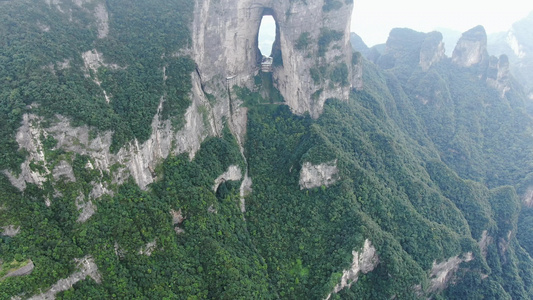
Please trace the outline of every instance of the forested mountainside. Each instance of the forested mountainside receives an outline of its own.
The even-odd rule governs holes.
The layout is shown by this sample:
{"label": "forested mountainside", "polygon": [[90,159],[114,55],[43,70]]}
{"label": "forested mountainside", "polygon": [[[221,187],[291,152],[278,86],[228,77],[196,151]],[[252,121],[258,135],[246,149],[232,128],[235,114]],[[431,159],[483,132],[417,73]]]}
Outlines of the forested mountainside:
{"label": "forested mountainside", "polygon": [[528,16],[514,23],[510,29],[506,32],[491,34],[488,39],[488,46],[489,52],[505,54],[509,57],[511,68],[515,78],[524,86],[529,95],[529,99],[533,99],[533,33],[532,27],[533,23],[533,10]]}
{"label": "forested mountainside", "polygon": [[[0,299],[481,299],[531,299],[533,292],[533,175],[533,139],[531,109],[522,87],[514,81],[507,58],[488,56],[485,30],[479,26],[463,34],[451,58],[445,57],[441,34],[393,29],[383,54],[375,53],[372,62],[343,48],[348,42],[352,1],[263,1],[254,6],[247,0],[196,1],[174,0],[0,1],[0,150]],[[256,43],[246,38],[257,36],[255,25],[263,14],[272,14],[285,32],[274,42],[272,73],[258,71]],[[299,26],[298,10],[324,21],[312,26]]]}

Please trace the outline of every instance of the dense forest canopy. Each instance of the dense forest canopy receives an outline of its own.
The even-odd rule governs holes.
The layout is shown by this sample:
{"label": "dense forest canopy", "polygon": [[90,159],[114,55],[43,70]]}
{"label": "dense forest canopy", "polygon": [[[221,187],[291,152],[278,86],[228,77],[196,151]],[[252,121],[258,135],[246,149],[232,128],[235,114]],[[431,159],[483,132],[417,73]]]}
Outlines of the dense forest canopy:
{"label": "dense forest canopy", "polygon": [[[503,94],[486,80],[492,76],[489,59],[471,67],[459,66],[446,56],[425,69],[420,66],[420,49],[438,40],[438,35],[396,30],[387,53],[367,59],[354,52],[353,61],[362,65],[364,87],[352,90],[348,99],[328,99],[320,118],[294,114],[285,103],[271,73],[257,73],[253,85],[221,87],[234,111],[236,104],[247,111],[246,135],[243,141],[227,117],[218,134],[205,134],[199,150],[168,154],[150,166],[151,183],[141,188],[124,166],[131,161],[115,162],[110,158],[147,141],[164,139],[165,129],[159,124],[171,124],[172,134],[178,133],[188,122],[194,76],[202,76],[190,54],[193,2],[184,0],[32,1],[0,1],[0,246],[0,299],[24,299],[45,294],[60,299],[528,299],[533,296],[533,212],[530,195],[533,184],[533,122],[527,99],[520,85],[510,78],[508,91]],[[220,99],[204,91],[207,104],[196,108],[207,125]],[[319,55],[328,56],[328,41],[343,33],[323,31],[322,40],[313,40],[304,35],[305,45],[318,42]],[[349,85],[348,66],[340,64],[331,75],[332,84]],[[327,180],[308,186],[302,184],[303,173],[331,171]],[[342,1],[328,1],[320,8],[327,12],[342,9]],[[33,266],[28,274],[12,275],[26,266]],[[63,279],[71,285],[51,290]],[[23,174],[37,174],[19,182]],[[67,134],[79,135],[68,141]],[[66,123],[64,132],[56,127]],[[108,135],[110,143],[102,149]]]}

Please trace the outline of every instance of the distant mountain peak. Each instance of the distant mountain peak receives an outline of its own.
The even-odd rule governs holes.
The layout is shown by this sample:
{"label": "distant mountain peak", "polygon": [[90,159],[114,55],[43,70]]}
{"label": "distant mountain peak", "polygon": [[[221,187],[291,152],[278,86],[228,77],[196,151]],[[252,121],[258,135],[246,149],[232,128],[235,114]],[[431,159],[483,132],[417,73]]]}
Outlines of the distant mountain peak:
{"label": "distant mountain peak", "polygon": [[487,35],[485,30],[483,26],[479,25],[463,33],[456,46],[453,52],[452,57],[452,61],[456,64],[465,67],[469,67],[478,64],[488,58],[487,43]]}

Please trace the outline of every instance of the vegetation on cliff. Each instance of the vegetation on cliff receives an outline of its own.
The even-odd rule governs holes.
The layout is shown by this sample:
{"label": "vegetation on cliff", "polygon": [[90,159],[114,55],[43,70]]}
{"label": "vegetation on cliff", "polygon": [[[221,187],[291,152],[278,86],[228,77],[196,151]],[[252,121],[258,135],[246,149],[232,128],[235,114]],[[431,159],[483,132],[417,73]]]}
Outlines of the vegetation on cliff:
{"label": "vegetation on cliff", "polygon": [[[48,175],[42,185],[28,184],[23,192],[12,185],[4,172],[0,176],[0,226],[18,225],[21,232],[14,236],[0,235],[0,261],[10,268],[14,262],[32,261],[35,267],[30,275],[0,280],[0,299],[35,296],[78,270],[76,259],[92,256],[102,280],[98,282],[88,276],[55,296],[59,299],[323,299],[332,294],[330,299],[530,299],[533,294],[533,237],[529,232],[533,221],[532,210],[521,201],[532,183],[532,121],[526,110],[525,97],[517,84],[503,97],[480,76],[480,68],[459,68],[446,58],[425,71],[418,66],[417,55],[408,51],[386,70],[353,54],[364,66],[364,90],[351,92],[350,99],[329,99],[320,118],[294,115],[286,105],[268,73],[256,77],[256,87],[234,87],[230,92],[248,108],[247,137],[240,146],[227,123],[220,136],[207,138],[193,158],[186,153],[169,156],[152,170],[155,181],[142,191],[131,178],[119,185],[106,170],[93,169],[91,157],[60,149],[54,137],[42,137],[44,158],[54,167],[65,161],[71,164],[74,180]],[[135,138],[142,142],[152,133],[150,124],[162,97],[166,98],[161,115],[180,127],[190,101],[191,73],[196,72],[194,61],[176,54],[190,45],[188,28],[192,7],[191,1],[109,1],[105,2],[110,15],[108,36],[98,40],[98,27],[89,10],[67,0],[58,7],[41,2],[11,1],[0,3],[0,54],[0,170],[17,168],[27,153],[19,153],[15,136],[23,114],[32,111],[52,123],[55,113],[69,117],[74,125],[88,124],[93,131],[113,130],[114,150]],[[352,286],[331,294],[352,264],[354,254],[368,239],[379,258],[374,270],[359,274]],[[338,176],[333,185],[306,189],[298,184],[303,163],[319,164],[336,161]],[[105,182],[111,191],[91,200],[97,209],[89,219],[80,223],[80,199],[91,195],[95,182]],[[241,200],[241,180],[226,180],[213,189],[214,180],[235,165],[252,179],[252,192]],[[95,49],[105,56],[96,73],[88,70],[80,54]],[[316,76],[331,76],[331,80],[344,86],[349,85],[345,63],[337,65],[329,75],[314,68]],[[308,43],[318,43],[325,51],[339,33],[325,31],[318,42],[301,35],[297,44],[304,50]],[[323,9],[334,10],[339,1],[327,1]],[[435,283],[443,275],[450,279],[443,287]],[[438,270],[450,260],[459,263]],[[408,33],[399,43],[411,43]],[[109,105],[103,90],[112,98]]]}

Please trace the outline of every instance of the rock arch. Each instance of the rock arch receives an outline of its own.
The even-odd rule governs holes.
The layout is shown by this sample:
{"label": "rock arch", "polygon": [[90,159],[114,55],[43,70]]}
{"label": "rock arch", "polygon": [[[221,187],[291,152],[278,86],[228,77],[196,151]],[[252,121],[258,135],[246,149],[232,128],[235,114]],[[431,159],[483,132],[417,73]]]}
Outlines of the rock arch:
{"label": "rock arch", "polygon": [[[361,88],[360,68],[352,59],[352,50],[349,42],[351,17],[354,1],[346,0],[334,1],[340,5],[333,9],[329,9],[323,0],[197,0],[192,28],[193,56],[197,64],[204,91],[219,97],[224,97],[225,91],[218,88],[227,84],[219,82],[229,77],[235,85],[250,86],[259,69],[257,63],[262,58],[257,46],[257,35],[262,17],[266,14],[272,15],[276,21],[277,31],[273,56],[280,55],[274,63],[273,74],[274,82],[293,112],[297,114],[309,113],[315,119],[322,112],[324,103],[328,98],[348,99],[351,87]],[[346,80],[338,80],[331,74],[339,69]]]}

